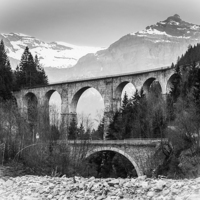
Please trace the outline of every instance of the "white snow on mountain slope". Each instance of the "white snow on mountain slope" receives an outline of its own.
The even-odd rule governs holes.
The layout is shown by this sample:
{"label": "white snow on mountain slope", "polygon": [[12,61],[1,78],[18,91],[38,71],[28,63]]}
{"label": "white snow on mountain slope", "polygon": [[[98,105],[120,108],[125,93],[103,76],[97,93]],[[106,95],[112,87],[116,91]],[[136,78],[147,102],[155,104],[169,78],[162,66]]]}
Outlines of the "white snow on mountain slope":
{"label": "white snow on mountain slope", "polygon": [[150,29],[148,29],[141,31],[137,32],[138,37],[139,36],[147,34],[160,35],[166,35],[170,37],[172,37],[165,32],[162,32],[156,29],[148,28]]}
{"label": "white snow on mountain slope", "polygon": [[34,57],[37,54],[41,64],[45,67],[51,67],[64,68],[73,67],[77,62],[79,58],[89,53],[94,53],[99,50],[104,49],[102,48],[97,47],[77,46],[73,45],[63,42],[50,42],[50,43],[42,41],[34,37],[30,36],[20,33],[13,33],[5,34],[7,33],[4,33],[0,34],[0,39],[3,39],[7,50],[7,55],[11,58],[12,58],[16,60],[20,60],[26,46],[28,46],[30,50]]}
{"label": "white snow on mountain slope", "polygon": [[150,26],[147,26],[145,30],[139,31],[135,33],[131,33],[129,34],[134,36],[141,37],[145,37],[149,40],[155,43],[160,42],[174,42],[174,39],[185,39],[198,40],[198,39],[200,35],[200,25],[198,25],[186,22],[181,19],[179,15],[175,14],[176,15],[167,18],[166,20],[162,21]]}

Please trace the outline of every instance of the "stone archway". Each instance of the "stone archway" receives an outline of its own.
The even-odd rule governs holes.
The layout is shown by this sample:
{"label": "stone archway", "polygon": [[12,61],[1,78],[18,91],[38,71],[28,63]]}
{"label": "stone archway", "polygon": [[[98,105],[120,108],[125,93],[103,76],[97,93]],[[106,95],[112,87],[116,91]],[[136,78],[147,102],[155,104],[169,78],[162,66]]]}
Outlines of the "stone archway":
{"label": "stone archway", "polygon": [[136,90],[136,88],[134,84],[132,82],[128,81],[123,81],[125,82],[121,82],[117,87],[115,90],[115,95],[114,93],[115,97],[115,102],[113,103],[114,105],[114,109],[117,110],[120,108],[122,99],[123,99],[123,92],[125,88],[128,84],[131,84],[133,88],[132,89],[134,90],[133,93],[134,94]]}
{"label": "stone archway", "polygon": [[155,90],[155,87],[157,91],[155,91],[159,93],[162,94],[162,88],[160,83],[156,78],[152,77],[150,78],[148,78],[144,83],[142,87],[143,90],[145,94],[148,94],[151,90],[153,88]]}
{"label": "stone archway", "polygon": [[98,153],[96,152],[107,151],[112,151],[120,154],[121,155],[122,155],[128,159],[132,164],[134,167],[136,171],[138,176],[142,176],[143,174],[143,173],[136,162],[134,158],[133,158],[128,154],[122,150],[114,147],[100,147],[96,148],[88,152],[85,157],[87,158],[91,156],[93,154]]}
{"label": "stone archway", "polygon": [[70,107],[70,113],[76,114],[74,113],[76,113],[76,109],[77,107],[78,101],[81,96],[87,89],[92,88],[88,86],[86,87],[84,87],[78,90],[74,95],[71,102]]}
{"label": "stone archway", "polygon": [[167,82],[166,89],[166,93],[169,93],[172,88],[173,88],[173,84],[175,80],[178,76],[177,74],[172,74],[169,78]]}
{"label": "stone archway", "polygon": [[[50,124],[55,125],[58,127],[60,126],[61,122],[61,109],[62,101],[61,94],[56,90],[52,89],[48,91],[47,91],[45,95],[45,106],[46,112],[45,112],[47,116],[46,116],[48,119]],[[53,101],[51,101],[52,96],[54,96],[54,97]],[[56,94],[56,96],[53,95]]]}
{"label": "stone archway", "polygon": [[89,86],[85,86],[80,89],[74,94],[72,99],[70,105],[69,111],[71,120],[74,117],[77,121],[78,125],[82,124],[87,130],[87,126],[92,126],[92,128],[97,128],[102,119],[104,115],[105,109],[105,105],[104,100],[101,93],[95,87]]}

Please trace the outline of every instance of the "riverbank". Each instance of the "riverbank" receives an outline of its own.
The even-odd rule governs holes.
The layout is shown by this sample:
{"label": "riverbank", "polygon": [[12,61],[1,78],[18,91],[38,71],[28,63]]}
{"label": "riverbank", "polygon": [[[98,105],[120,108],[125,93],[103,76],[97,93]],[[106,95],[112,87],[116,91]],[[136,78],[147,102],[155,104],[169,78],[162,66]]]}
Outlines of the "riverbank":
{"label": "riverbank", "polygon": [[175,180],[167,179],[150,179],[143,176],[138,178],[126,179],[120,179],[122,178],[114,179],[110,178],[106,179],[97,179],[93,177],[89,178],[75,177],[76,178],[56,177],[44,176],[24,175],[26,176],[11,177],[5,180],[2,176],[0,179],[0,200],[65,200],[69,199],[96,200],[104,200],[102,199],[110,200],[112,199],[117,200],[119,199],[130,200],[200,200],[200,178],[194,179]]}

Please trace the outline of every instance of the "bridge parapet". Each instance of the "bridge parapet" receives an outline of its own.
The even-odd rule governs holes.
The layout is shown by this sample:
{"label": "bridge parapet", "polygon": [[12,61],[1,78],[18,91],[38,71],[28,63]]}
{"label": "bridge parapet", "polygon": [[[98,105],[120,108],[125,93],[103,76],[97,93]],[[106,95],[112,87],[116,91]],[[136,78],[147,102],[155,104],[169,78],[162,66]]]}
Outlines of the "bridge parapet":
{"label": "bridge parapet", "polygon": [[[128,139],[126,140],[86,140],[87,144],[94,145],[123,145],[140,146],[156,146],[161,143],[161,139],[132,139],[128,140]],[[68,140],[67,143],[72,144],[76,143],[77,144],[83,144],[84,140]]]}

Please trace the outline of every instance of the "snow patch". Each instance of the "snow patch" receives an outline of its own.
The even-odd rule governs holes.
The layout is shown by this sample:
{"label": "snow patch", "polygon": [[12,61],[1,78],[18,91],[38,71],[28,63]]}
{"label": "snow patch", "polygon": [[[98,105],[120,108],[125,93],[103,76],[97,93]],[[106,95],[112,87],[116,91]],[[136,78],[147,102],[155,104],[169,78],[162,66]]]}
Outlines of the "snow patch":
{"label": "snow patch", "polygon": [[17,35],[23,37],[29,37],[31,36],[21,33],[14,33]]}
{"label": "snow patch", "polygon": [[200,26],[196,25],[193,25],[189,28],[193,30],[198,30],[200,27]]}
{"label": "snow patch", "polygon": [[187,36],[178,36],[177,38],[189,39],[191,37],[189,36],[185,37]]}
{"label": "snow patch", "polygon": [[160,22],[157,23],[161,24],[166,24],[166,22],[160,21]]}
{"label": "snow patch", "polygon": [[176,28],[179,30],[185,30],[187,28]]}
{"label": "snow patch", "polygon": [[174,25],[179,25],[180,23],[175,21],[171,21],[167,24]]}
{"label": "snow patch", "polygon": [[171,37],[170,35],[169,35],[165,32],[157,31],[159,30],[150,28],[142,31],[136,32],[141,35],[147,34],[160,35],[165,35]]}
{"label": "snow patch", "polygon": [[168,40],[155,40],[151,42],[157,43],[161,42],[170,43],[170,41]]}

